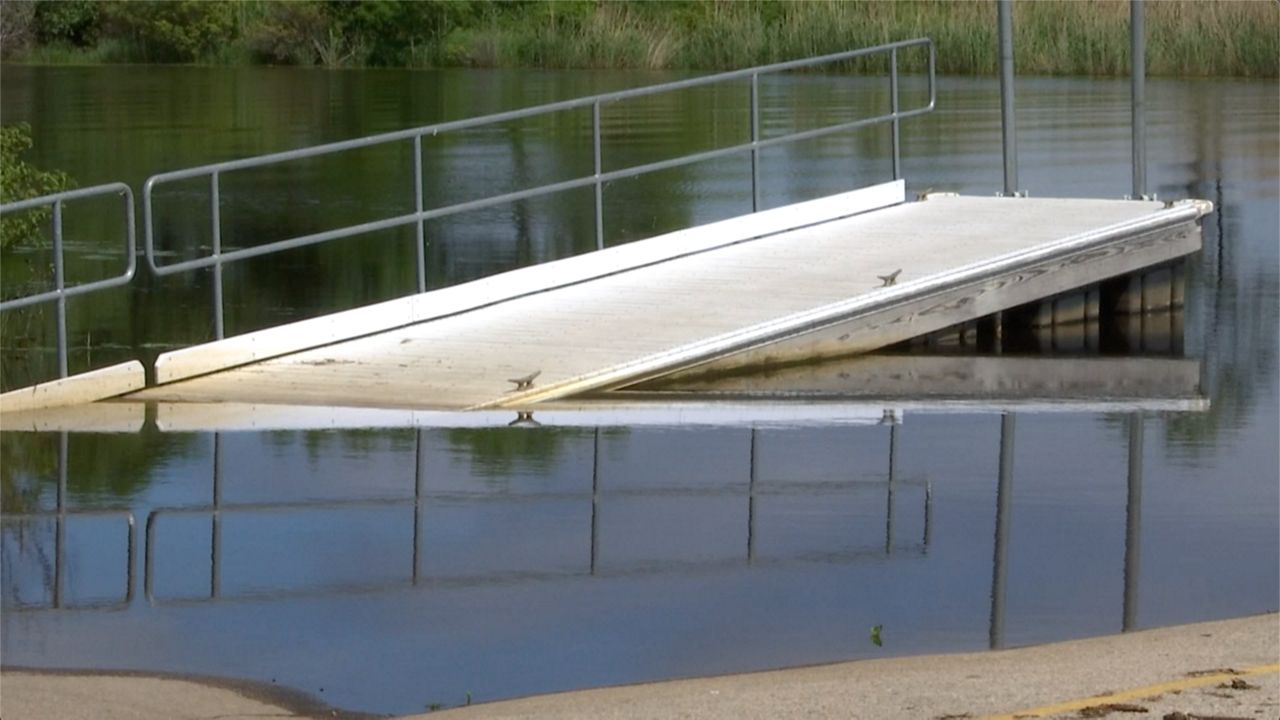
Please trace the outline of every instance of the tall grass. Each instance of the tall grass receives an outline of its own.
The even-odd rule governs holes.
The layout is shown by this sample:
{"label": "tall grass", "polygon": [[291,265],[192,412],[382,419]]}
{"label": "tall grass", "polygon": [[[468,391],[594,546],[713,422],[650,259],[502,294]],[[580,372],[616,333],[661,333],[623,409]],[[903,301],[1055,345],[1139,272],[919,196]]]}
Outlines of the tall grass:
{"label": "tall grass", "polygon": [[[939,70],[944,73],[995,74],[999,63],[994,0],[811,0],[804,2],[745,1],[723,2],[711,0],[699,3],[603,3],[585,22],[558,24],[510,22],[470,31],[453,56],[459,63],[504,66],[725,69],[829,53],[918,36],[931,36],[937,44]],[[1277,77],[1280,60],[1280,5],[1269,0],[1171,0],[1145,4],[1147,70],[1150,75]],[[1081,75],[1124,75],[1129,71],[1129,3],[1125,0],[1040,0],[1015,3],[1015,64],[1020,74]],[[920,67],[923,57],[905,61]]]}
{"label": "tall grass", "polygon": [[[242,0],[233,6],[236,37],[196,59],[205,63],[297,62],[337,65],[396,62],[415,67],[450,65],[581,68],[728,69],[823,54],[922,36],[934,38],[941,73],[993,75],[998,67],[995,0],[540,0],[517,3],[451,3],[447,0],[421,1],[420,8],[441,10],[447,18],[447,32],[404,32],[398,41],[385,32],[359,36],[356,10],[377,10],[378,1],[362,9],[351,3],[327,3],[316,0]],[[1150,75],[1277,77],[1280,73],[1280,4],[1272,0],[1162,0],[1145,3],[1147,70]],[[1123,75],[1129,72],[1129,0],[1018,0],[1014,5],[1016,68],[1020,74],[1077,75]],[[128,36],[110,36],[107,24],[95,47],[34,46],[18,59],[40,63],[147,62],[148,45]],[[922,53],[903,53],[902,62],[907,70],[919,70],[925,61]],[[878,68],[882,58],[852,67]],[[278,46],[294,47],[299,52],[281,53]],[[368,44],[375,41],[381,49],[375,54]],[[403,47],[381,47],[405,40]]]}

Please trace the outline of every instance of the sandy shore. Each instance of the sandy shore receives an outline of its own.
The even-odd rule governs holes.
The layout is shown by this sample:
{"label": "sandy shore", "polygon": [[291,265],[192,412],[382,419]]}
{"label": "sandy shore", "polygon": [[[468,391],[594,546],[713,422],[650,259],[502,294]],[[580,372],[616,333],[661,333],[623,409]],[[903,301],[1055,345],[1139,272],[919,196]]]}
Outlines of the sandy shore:
{"label": "sandy shore", "polygon": [[[588,690],[491,703],[412,716],[416,718],[833,718],[1141,717],[1171,720],[1280,718],[1280,615],[1269,615],[1204,623],[1004,651],[860,661],[758,673]],[[80,718],[145,720],[284,717],[357,718],[361,715],[319,705],[303,695],[248,683],[146,675],[30,671],[6,668],[0,675],[0,714],[7,720],[76,720]]]}

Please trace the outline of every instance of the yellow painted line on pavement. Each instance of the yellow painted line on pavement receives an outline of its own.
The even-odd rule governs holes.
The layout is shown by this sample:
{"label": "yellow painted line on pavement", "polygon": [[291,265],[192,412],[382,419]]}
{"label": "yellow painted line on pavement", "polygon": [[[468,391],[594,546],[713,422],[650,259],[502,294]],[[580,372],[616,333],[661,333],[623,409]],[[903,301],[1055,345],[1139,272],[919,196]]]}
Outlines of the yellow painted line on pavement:
{"label": "yellow painted line on pavement", "polygon": [[1219,672],[1203,675],[1196,675],[1169,682],[1140,687],[1108,694],[1079,699],[1028,709],[1006,714],[988,716],[985,720],[1015,720],[1019,718],[1035,718],[1076,711],[1092,706],[1140,699],[1177,690],[1182,690],[1243,677],[1280,672],[1280,663],[1252,667],[1232,672]]}

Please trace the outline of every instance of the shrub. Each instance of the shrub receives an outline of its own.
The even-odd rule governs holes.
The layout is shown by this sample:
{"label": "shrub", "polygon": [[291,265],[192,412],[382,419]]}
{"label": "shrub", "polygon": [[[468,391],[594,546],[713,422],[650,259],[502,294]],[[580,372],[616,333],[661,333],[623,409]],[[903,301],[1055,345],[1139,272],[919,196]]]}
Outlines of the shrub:
{"label": "shrub", "polygon": [[[42,171],[25,162],[20,156],[32,147],[30,128],[25,122],[13,125],[0,127],[0,203],[8,203],[63,191],[74,185],[64,172]],[[0,248],[6,249],[19,244],[40,243],[49,215],[48,208],[8,215],[0,219]]]}
{"label": "shrub", "polygon": [[210,55],[235,39],[238,33],[235,4],[224,0],[135,0],[119,1],[100,4],[105,31],[113,35],[127,37],[137,45],[143,60],[164,63],[193,62]]}
{"label": "shrub", "polygon": [[41,44],[69,44],[76,47],[86,47],[95,43],[99,35],[100,11],[101,3],[90,0],[43,0],[34,3],[34,27],[36,38]]}

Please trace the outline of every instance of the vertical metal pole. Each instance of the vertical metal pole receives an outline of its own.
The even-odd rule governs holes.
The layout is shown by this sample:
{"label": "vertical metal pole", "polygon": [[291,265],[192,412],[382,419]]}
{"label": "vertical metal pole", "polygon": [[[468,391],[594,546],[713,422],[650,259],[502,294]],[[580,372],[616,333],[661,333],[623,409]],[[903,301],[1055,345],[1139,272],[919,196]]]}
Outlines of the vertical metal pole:
{"label": "vertical metal pole", "polygon": [[1142,199],[1146,194],[1146,146],[1145,109],[1145,46],[1143,4],[1142,0],[1130,0],[1131,43],[1132,137],[1133,186],[1132,195],[1134,199]]}
{"label": "vertical metal pole", "polygon": [[[416,232],[415,239],[417,270],[417,288],[419,293],[425,292],[427,288],[427,275],[424,220],[420,217],[415,224]],[[414,138],[414,188],[415,210],[420,216],[424,209],[423,184],[422,149],[422,136],[417,134]]]}
{"label": "vertical metal pole", "polygon": [[419,429],[416,434],[414,492],[412,567],[411,581],[414,585],[418,584],[420,577],[421,559],[423,499],[423,491],[426,473],[425,468],[425,430]]}
{"label": "vertical metal pole", "polygon": [[68,377],[68,353],[67,320],[65,289],[65,276],[62,219],[62,200],[57,200],[53,202],[52,233],[54,260],[54,276],[55,288],[59,294],[56,305],[56,350],[60,377]]}
{"label": "vertical metal pole", "polygon": [[66,514],[69,455],[69,437],[67,431],[59,432],[58,462],[57,471],[55,547],[55,563],[53,597],[53,608],[61,608],[63,601],[65,578],[64,574],[66,543]]}
{"label": "vertical metal pole", "polygon": [[223,461],[223,452],[221,438],[221,433],[214,433],[212,502],[213,506],[211,536],[211,547],[210,594],[211,598],[217,598],[220,594],[221,519],[220,515],[222,491]]}
{"label": "vertical metal pole", "polygon": [[891,127],[892,137],[892,162],[893,180],[901,178],[900,159],[900,122],[898,117],[899,109],[898,55],[897,47],[893,47],[890,52],[890,89],[891,109],[893,118]]}
{"label": "vertical metal pole", "polygon": [[593,145],[595,183],[594,188],[596,232],[596,249],[604,249],[603,216],[602,185],[600,178],[602,171],[601,130],[601,102],[595,101],[592,108]]}
{"label": "vertical metal pole", "polygon": [[887,493],[885,554],[888,555],[892,553],[894,515],[895,485],[897,467],[898,447],[897,424],[890,426]]}
{"label": "vertical metal pole", "polygon": [[219,178],[219,173],[215,172],[210,175],[212,254],[215,260],[213,268],[213,289],[214,331],[216,339],[221,339],[225,337],[223,301],[223,271],[221,257],[220,199]]}
{"label": "vertical metal pole", "polygon": [[754,426],[750,432],[749,471],[748,502],[747,543],[747,555],[748,563],[753,563],[755,559],[755,489],[757,478],[757,430]]}
{"label": "vertical metal pole", "polygon": [[760,138],[759,105],[759,76],[754,72],[751,76],[750,93],[750,126],[752,147],[751,152],[752,186],[752,211],[757,212],[762,209],[760,181],[760,167],[758,143]]}
{"label": "vertical metal pole", "polygon": [[1004,169],[1004,195],[1013,196],[1017,191],[1018,182],[1017,173],[1017,148],[1014,109],[1014,84],[1013,17],[1012,0],[999,0],[997,5],[999,30],[1000,57],[1002,138]]}
{"label": "vertical metal pole", "polygon": [[1001,428],[996,523],[994,548],[991,613],[989,634],[990,648],[995,649],[1003,647],[1004,627],[1004,610],[1007,582],[1008,545],[1010,525],[1015,419],[1012,414],[1004,414],[1001,420]]}
{"label": "vertical metal pole", "polygon": [[590,574],[595,575],[597,569],[598,551],[598,523],[599,501],[600,451],[600,430],[597,426],[594,431],[593,448],[592,482],[591,517],[590,560]]}
{"label": "vertical metal pole", "polygon": [[1143,466],[1144,427],[1141,413],[1134,412],[1128,417],[1128,459],[1125,554],[1124,559],[1124,588],[1122,630],[1127,632],[1137,628],[1138,586],[1140,566],[1141,513]]}

